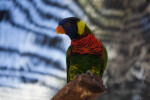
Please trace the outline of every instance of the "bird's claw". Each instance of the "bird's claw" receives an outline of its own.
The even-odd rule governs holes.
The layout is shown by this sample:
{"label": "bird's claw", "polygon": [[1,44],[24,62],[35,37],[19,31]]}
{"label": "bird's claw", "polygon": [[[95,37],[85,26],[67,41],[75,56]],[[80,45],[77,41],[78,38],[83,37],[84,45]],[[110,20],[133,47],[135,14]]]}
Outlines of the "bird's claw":
{"label": "bird's claw", "polygon": [[74,77],[73,79],[75,79],[79,76],[78,72]]}
{"label": "bird's claw", "polygon": [[93,76],[93,73],[89,70],[88,69],[86,73],[90,75],[91,76]]}

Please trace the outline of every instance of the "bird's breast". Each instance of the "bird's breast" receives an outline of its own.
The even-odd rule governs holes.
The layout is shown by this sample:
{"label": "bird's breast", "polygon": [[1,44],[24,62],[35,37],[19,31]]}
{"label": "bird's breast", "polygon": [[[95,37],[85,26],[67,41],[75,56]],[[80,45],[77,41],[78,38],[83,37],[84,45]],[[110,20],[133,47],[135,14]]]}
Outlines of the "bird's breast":
{"label": "bird's breast", "polygon": [[71,41],[71,49],[72,53],[79,54],[94,54],[99,55],[103,53],[103,48],[102,43],[98,40],[96,38],[94,35],[95,34],[89,34],[89,35],[79,40],[75,40]]}

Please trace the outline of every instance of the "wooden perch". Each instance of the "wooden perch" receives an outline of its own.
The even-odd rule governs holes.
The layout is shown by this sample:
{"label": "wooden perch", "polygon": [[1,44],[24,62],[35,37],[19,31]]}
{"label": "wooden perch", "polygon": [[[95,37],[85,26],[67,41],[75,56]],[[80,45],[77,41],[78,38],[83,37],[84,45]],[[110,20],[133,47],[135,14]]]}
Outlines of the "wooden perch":
{"label": "wooden perch", "polygon": [[88,74],[83,73],[80,75],[72,81],[70,82],[61,89],[51,100],[94,100],[101,95],[107,92],[107,91],[104,86],[101,77],[95,75],[91,76]]}

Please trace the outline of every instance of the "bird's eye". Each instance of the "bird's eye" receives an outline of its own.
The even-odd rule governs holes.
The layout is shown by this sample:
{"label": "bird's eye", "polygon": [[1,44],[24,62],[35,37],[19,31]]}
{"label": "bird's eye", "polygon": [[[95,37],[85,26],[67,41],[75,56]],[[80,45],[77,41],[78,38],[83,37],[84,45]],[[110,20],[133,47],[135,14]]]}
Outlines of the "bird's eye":
{"label": "bird's eye", "polygon": [[70,23],[66,23],[65,26],[68,27],[70,26]]}

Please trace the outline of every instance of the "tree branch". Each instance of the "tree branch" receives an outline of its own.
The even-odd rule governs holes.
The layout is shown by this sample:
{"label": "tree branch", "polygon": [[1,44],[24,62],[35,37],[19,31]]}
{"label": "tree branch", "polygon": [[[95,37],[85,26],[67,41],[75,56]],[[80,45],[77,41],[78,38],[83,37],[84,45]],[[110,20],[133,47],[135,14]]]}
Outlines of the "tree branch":
{"label": "tree branch", "polygon": [[51,100],[93,100],[97,98],[99,96],[107,92],[107,91],[104,86],[101,77],[94,75],[92,75],[92,76],[88,74],[83,73],[80,75],[72,81],[70,82],[61,89]]}

